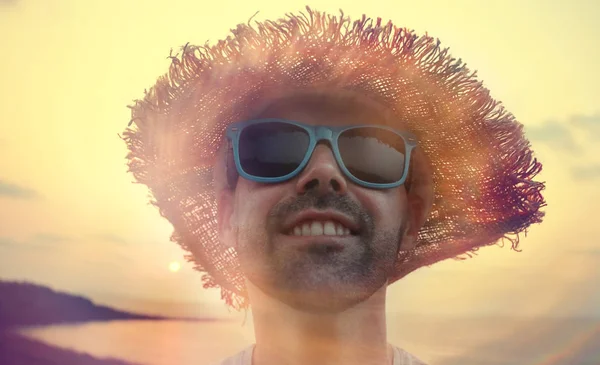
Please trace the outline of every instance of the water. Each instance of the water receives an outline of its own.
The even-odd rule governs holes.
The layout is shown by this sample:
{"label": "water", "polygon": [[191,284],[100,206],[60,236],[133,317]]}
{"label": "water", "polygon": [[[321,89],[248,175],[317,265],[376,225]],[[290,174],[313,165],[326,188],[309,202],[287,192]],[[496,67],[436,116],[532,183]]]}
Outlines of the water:
{"label": "water", "polygon": [[[432,365],[600,365],[600,321],[588,319],[536,319],[532,320],[499,318],[485,319],[430,319],[404,318],[388,320],[388,338],[390,342],[403,348]],[[255,342],[251,323],[242,327],[241,322],[188,322],[166,321],[116,321],[112,322],[54,326],[22,330],[23,334],[56,346],[90,354],[97,357],[110,357],[147,365],[194,365],[213,364]]]}

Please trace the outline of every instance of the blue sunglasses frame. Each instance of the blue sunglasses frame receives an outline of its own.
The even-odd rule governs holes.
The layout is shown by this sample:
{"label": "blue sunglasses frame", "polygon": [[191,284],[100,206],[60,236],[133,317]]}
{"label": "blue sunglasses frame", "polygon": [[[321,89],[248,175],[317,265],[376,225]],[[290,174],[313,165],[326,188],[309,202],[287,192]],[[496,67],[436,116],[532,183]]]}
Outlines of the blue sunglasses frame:
{"label": "blue sunglasses frame", "polygon": [[[266,119],[259,119],[236,122],[229,125],[226,131],[226,136],[232,145],[235,165],[239,175],[248,180],[255,181],[261,183],[279,183],[291,179],[300,173],[307,165],[315,149],[319,142],[324,141],[329,142],[331,148],[338,166],[347,178],[357,184],[368,188],[379,189],[385,189],[394,188],[404,184],[408,175],[412,151],[417,145],[417,139],[415,135],[409,132],[396,130],[387,126],[371,125],[329,126],[318,126],[305,124],[300,122],[276,118],[268,118]],[[239,153],[239,142],[241,134],[246,127],[254,125],[274,122],[283,123],[296,126],[306,131],[309,137],[309,145],[303,160],[294,171],[284,176],[278,177],[266,177],[256,176],[246,173],[243,169],[241,165]],[[346,167],[341,156],[338,146],[338,138],[343,132],[358,128],[374,128],[387,130],[396,134],[403,139],[405,146],[405,157],[404,170],[399,181],[385,184],[373,183],[361,180],[354,176]]]}

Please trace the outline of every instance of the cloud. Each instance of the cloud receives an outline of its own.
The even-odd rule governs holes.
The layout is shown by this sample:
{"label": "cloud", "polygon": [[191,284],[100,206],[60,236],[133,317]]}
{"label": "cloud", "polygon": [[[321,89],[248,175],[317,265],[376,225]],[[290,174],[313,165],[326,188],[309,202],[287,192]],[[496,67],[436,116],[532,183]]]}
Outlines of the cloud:
{"label": "cloud", "polygon": [[18,240],[8,237],[0,237],[0,247],[24,249],[50,249],[54,250],[61,247],[63,243],[69,242],[73,241],[68,237],[60,235],[40,233],[27,240]]}
{"label": "cloud", "polygon": [[564,123],[560,123],[556,121],[547,121],[540,126],[530,127],[527,128],[527,136],[532,140],[542,142],[570,152],[577,152],[580,148],[575,141],[571,131]]}
{"label": "cloud", "polygon": [[124,238],[115,234],[111,233],[102,233],[104,234],[100,234],[93,236],[93,238],[98,239],[104,241],[115,243],[122,245],[127,245],[129,242]]}
{"label": "cloud", "polygon": [[45,233],[41,233],[36,235],[31,239],[32,242],[53,244],[57,243],[68,242],[72,240],[68,237],[63,235],[49,234]]}
{"label": "cloud", "polygon": [[573,177],[580,180],[592,180],[600,178],[600,164],[595,164],[590,166],[583,166],[573,167],[571,170]]}
{"label": "cloud", "polygon": [[5,237],[0,237],[0,247],[14,247],[18,246],[18,243],[15,241],[9,238]]}
{"label": "cloud", "polygon": [[[573,153],[577,153],[586,149],[591,143],[582,143],[582,140],[586,142],[591,142],[600,140],[600,112],[593,115],[574,115],[563,121],[549,120],[538,126],[531,126],[526,128],[527,137],[534,141],[538,141],[552,146],[552,147]],[[584,135],[581,139],[577,138],[578,135]]]}
{"label": "cloud", "polygon": [[570,252],[577,255],[581,255],[589,257],[595,257],[600,258],[600,247],[594,247],[590,248],[573,249]]}
{"label": "cloud", "polygon": [[[570,171],[570,174],[573,179],[581,181],[589,181],[600,179],[600,160],[593,161],[599,152],[596,147],[600,141],[600,112],[592,115],[574,115],[562,121],[549,120],[538,126],[534,126],[526,127],[526,135],[532,141],[537,141],[550,147],[552,151],[561,154],[565,157],[562,163],[566,164],[565,168]],[[591,156],[592,162],[587,165],[581,165],[581,160],[588,160]]]}
{"label": "cloud", "polygon": [[12,198],[25,199],[39,198],[39,194],[33,190],[13,184],[8,183],[0,180],[0,196],[7,196]]}
{"label": "cloud", "polygon": [[588,133],[588,136],[596,140],[600,140],[600,112],[596,114],[591,116],[584,116],[580,115],[574,116],[570,119],[570,123],[579,128],[580,128]]}

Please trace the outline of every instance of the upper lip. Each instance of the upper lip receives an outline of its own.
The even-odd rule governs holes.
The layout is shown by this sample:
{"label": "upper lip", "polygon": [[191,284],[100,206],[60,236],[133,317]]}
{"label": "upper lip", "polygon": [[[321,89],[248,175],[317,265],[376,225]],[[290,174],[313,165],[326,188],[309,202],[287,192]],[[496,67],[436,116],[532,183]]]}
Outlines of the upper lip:
{"label": "upper lip", "polygon": [[333,221],[338,223],[349,229],[351,233],[355,233],[359,230],[359,226],[357,222],[348,216],[337,211],[329,210],[311,210],[303,210],[299,213],[292,216],[284,222],[284,231],[289,232],[296,226],[302,222],[311,221]]}

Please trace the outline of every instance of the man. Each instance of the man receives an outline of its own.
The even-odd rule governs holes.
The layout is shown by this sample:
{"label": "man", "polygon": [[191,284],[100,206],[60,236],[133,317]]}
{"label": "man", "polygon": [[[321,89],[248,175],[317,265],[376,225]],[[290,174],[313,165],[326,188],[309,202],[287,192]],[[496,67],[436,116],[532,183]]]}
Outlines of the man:
{"label": "man", "polygon": [[354,22],[308,9],[308,14],[292,15],[277,21],[237,26],[232,36],[212,47],[184,47],[181,58],[175,57],[168,75],[160,79],[145,97],[132,107],[135,126],[125,132],[130,169],[138,181],[148,185],[161,214],[174,225],[173,239],[185,249],[197,269],[204,272],[205,287],[219,287],[227,304],[237,309],[252,307],[255,326],[256,344],[225,360],[222,364],[259,365],[284,364],[423,364],[415,357],[386,341],[385,300],[387,286],[422,266],[461,256],[507,237],[517,249],[518,233],[542,219],[542,184],[531,180],[541,169],[513,116],[505,112],[461,62],[452,58],[430,37],[418,37],[409,31],[363,18]]}

